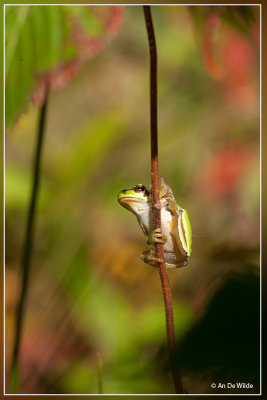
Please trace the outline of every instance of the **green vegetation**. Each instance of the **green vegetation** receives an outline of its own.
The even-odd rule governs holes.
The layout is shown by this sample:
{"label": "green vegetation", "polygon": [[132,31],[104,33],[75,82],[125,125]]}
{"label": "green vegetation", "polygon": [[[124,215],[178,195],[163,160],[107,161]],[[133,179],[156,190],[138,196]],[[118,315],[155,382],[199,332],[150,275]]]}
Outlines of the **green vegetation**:
{"label": "green vegetation", "polygon": [[[58,75],[49,75],[51,80],[63,76],[64,84],[52,86],[48,105],[40,190],[38,201],[29,288],[19,366],[19,389],[21,393],[125,393],[174,393],[168,367],[165,322],[158,271],[141,262],[139,255],[144,250],[143,235],[132,215],[117,205],[117,193],[138,183],[150,184],[148,76],[147,40],[141,7],[129,7],[117,11],[90,7],[84,14],[78,7],[7,7],[6,18],[6,166],[5,170],[6,248],[6,375],[8,384],[14,333],[14,315],[20,287],[20,263],[30,191],[30,181],[42,82],[36,75],[56,69]],[[179,204],[188,210],[193,232],[193,248],[188,267],[170,272],[178,352],[183,361],[182,372],[188,393],[211,392],[210,382],[219,378],[221,371],[230,373],[233,381],[254,382],[254,394],[259,388],[257,363],[258,341],[258,308],[259,226],[259,20],[258,8],[250,7],[249,19],[243,11],[231,19],[224,8],[213,7],[201,17],[207,23],[196,25],[194,16],[187,7],[161,6],[152,9],[157,36],[159,71],[159,143],[160,173],[172,187]],[[71,26],[64,23],[74,13],[91,39],[101,39],[95,51],[89,54],[84,42],[74,45],[68,38]],[[243,316],[237,323],[249,336],[245,352],[240,348],[237,335],[232,335],[229,327],[235,331],[235,319],[222,312],[225,304]],[[240,281],[239,291],[220,289],[232,274]],[[233,338],[229,353],[215,353],[223,337]],[[79,61],[73,74],[60,69],[60,60]],[[222,314],[219,336],[212,324]],[[30,95],[38,93],[36,105],[29,103]],[[210,35],[202,28],[212,21]],[[202,348],[206,351],[207,362],[203,362]],[[242,281],[253,282],[253,287],[247,286]],[[42,26],[50,26],[45,35]],[[242,365],[234,362],[242,359]]]}

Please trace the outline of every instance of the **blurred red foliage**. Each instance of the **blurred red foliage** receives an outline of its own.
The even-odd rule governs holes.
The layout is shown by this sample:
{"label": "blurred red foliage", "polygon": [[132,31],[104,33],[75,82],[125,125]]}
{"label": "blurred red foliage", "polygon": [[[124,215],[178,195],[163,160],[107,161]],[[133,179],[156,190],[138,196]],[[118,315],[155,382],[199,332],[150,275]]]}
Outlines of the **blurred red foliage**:
{"label": "blurred red foliage", "polygon": [[121,24],[124,8],[121,6],[108,6],[104,7],[98,6],[100,7],[90,7],[90,11],[93,11],[96,17],[102,22],[103,26],[103,34],[96,37],[88,35],[84,28],[80,22],[79,18],[72,18],[72,40],[79,52],[79,56],[82,60],[86,60],[92,57],[96,54],[103,49],[109,38],[116,34]]}
{"label": "blurred red foliage", "polygon": [[205,65],[211,76],[215,79],[220,79],[221,75],[221,66],[215,56],[214,35],[215,30],[217,29],[220,23],[219,17],[214,13],[210,13],[206,18],[206,22],[204,26],[203,38],[202,43],[202,52]]}
{"label": "blurred red foliage", "polygon": [[41,75],[37,79],[37,85],[35,89],[32,94],[32,100],[34,104],[42,105],[44,101],[46,89],[46,86],[54,88],[62,88],[67,85],[69,81],[71,81],[75,76],[81,64],[80,60],[78,59],[64,63]]}
{"label": "blurred red foliage", "polygon": [[[237,14],[241,19],[241,11],[242,7],[231,7],[230,10],[222,7],[214,7],[206,13],[202,15],[202,26],[200,34],[201,40],[201,50],[204,63],[210,75],[221,83],[221,89],[225,98],[230,104],[241,107],[245,106],[249,106],[253,103],[257,93],[256,80],[255,78],[259,69],[257,54],[259,50],[260,40],[260,29],[259,24],[255,22],[247,21],[246,30],[239,29],[225,25],[223,27],[224,32],[222,36],[214,37],[218,32],[220,27],[224,21],[222,19],[222,15],[227,15],[227,18],[231,20],[233,25]],[[250,35],[246,34],[250,31]]]}
{"label": "blurred red foliage", "polygon": [[222,45],[221,49],[221,64],[223,73],[222,82],[222,88],[224,95],[228,102],[236,105],[245,106],[251,104],[256,96],[256,83],[254,78],[257,64],[256,55],[251,43],[248,39],[238,33],[239,32],[232,31]]}
{"label": "blurred red foliage", "polygon": [[231,147],[225,148],[219,150],[212,155],[202,167],[200,173],[200,181],[204,191],[212,198],[218,198],[226,194],[235,189],[240,180],[246,172],[253,157],[253,152],[247,148],[240,146],[235,146]]}

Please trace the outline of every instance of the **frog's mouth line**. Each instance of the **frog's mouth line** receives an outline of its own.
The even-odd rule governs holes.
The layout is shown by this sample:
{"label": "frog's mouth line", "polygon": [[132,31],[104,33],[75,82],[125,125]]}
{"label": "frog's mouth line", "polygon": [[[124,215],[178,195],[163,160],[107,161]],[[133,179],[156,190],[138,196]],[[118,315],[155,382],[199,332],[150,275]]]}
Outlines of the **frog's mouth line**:
{"label": "frog's mouth line", "polygon": [[144,203],[148,201],[144,198],[141,198],[137,197],[139,198],[132,196],[123,196],[122,198],[118,198],[118,200],[120,203],[127,202],[125,203],[130,202],[144,202]]}
{"label": "frog's mouth line", "polygon": [[126,197],[119,198],[118,201],[121,205],[131,211],[132,211],[131,203],[139,203],[146,204],[147,202],[147,200],[146,199],[138,198],[130,196],[124,196]]}
{"label": "frog's mouth line", "polygon": [[139,203],[146,204],[147,202],[148,201],[144,198],[137,198],[133,196],[125,196],[121,198],[118,198],[118,202],[125,208],[132,212],[133,212],[133,207],[130,205],[134,203]]}

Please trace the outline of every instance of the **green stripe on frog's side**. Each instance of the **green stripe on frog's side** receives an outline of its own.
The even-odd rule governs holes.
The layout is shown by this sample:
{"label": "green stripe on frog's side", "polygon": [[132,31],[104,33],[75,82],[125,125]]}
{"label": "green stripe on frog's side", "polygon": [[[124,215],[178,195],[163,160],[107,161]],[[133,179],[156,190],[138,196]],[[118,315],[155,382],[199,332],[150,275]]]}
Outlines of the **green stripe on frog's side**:
{"label": "green stripe on frog's side", "polygon": [[178,225],[179,232],[179,236],[181,240],[182,246],[183,251],[189,256],[191,254],[192,240],[192,235],[191,226],[188,215],[187,211],[185,209],[181,209],[178,205],[179,214]]}
{"label": "green stripe on frog's side", "polygon": [[[148,189],[142,184],[137,185],[131,189],[123,190],[118,194],[118,200],[121,205],[136,215],[138,222],[144,232],[147,244],[163,243],[164,255],[165,263],[168,268],[175,268],[187,265],[189,257],[191,253],[192,239],[191,227],[188,215],[186,211],[177,205],[171,188],[165,182],[161,177],[160,197],[161,205],[161,218],[162,230],[153,230],[151,203],[150,198],[151,195]],[[146,263],[157,266],[157,259],[154,250],[143,252],[141,257]]]}

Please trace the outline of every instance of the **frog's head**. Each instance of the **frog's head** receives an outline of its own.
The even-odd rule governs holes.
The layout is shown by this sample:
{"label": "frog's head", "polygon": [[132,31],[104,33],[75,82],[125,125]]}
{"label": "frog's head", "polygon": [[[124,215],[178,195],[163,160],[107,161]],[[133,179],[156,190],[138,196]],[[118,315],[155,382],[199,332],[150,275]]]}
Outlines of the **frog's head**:
{"label": "frog's head", "polygon": [[130,189],[124,190],[121,191],[118,195],[118,202],[124,207],[136,215],[138,215],[143,212],[141,211],[146,211],[149,206],[150,202],[150,193],[147,188],[143,185],[139,184],[134,187]]}

